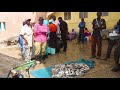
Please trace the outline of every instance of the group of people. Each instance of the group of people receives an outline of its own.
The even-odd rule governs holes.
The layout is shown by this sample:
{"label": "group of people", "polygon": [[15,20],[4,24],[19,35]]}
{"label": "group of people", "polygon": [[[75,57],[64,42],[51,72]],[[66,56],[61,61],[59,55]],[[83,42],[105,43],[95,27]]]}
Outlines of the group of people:
{"label": "group of people", "polygon": [[[117,45],[118,44],[119,41],[120,43],[120,19],[115,26],[113,33],[110,33],[109,36],[110,39],[108,41],[108,46],[106,56],[105,58],[101,58],[102,44],[102,30],[105,29],[106,29],[106,22],[105,20],[101,18],[102,14],[101,12],[97,12],[97,18],[94,19],[92,23],[93,27],[92,39],[91,46],[91,55],[90,59],[97,58],[95,59],[104,60],[108,60],[110,57],[113,46]],[[86,24],[84,20],[84,18],[82,18],[81,21],[78,26],[79,28],[79,35],[78,39],[79,43],[81,40],[82,44],[84,44],[84,35],[85,37],[84,32],[86,25]],[[120,70],[120,66],[119,59],[118,57],[117,60],[115,54],[114,56],[116,64],[116,66],[111,70],[114,71],[118,71]],[[117,49],[120,48],[120,45],[118,45],[119,46],[115,49]],[[97,50],[98,50],[96,54],[96,47],[97,45]],[[88,35],[90,35],[89,33]],[[116,51],[118,50],[114,50]],[[120,56],[119,54],[118,56]]]}
{"label": "group of people", "polygon": [[72,40],[76,39],[77,35],[77,34],[73,28],[71,32],[68,32],[68,40]]}
{"label": "group of people", "polygon": [[[59,36],[58,38],[57,36],[58,32],[61,36],[61,42],[62,40],[63,46],[63,52],[66,52],[67,50],[67,37],[68,27],[66,22],[64,21],[63,21],[62,17],[59,17],[57,22],[55,15],[54,17],[54,15],[52,15],[50,19],[51,20],[44,20],[44,18],[43,17],[39,17],[39,23],[34,23],[32,24],[30,23],[31,19],[27,19],[23,24],[23,26],[20,32],[19,42],[21,47],[22,55],[23,60],[28,61],[29,61],[33,58],[31,57],[34,56],[36,57],[32,57],[39,63],[44,63],[45,58],[47,58],[47,53],[50,54],[54,54],[58,52],[59,52],[59,51],[62,47],[59,47],[58,43],[59,44],[57,40],[60,40]],[[34,46],[35,53],[33,53],[33,48]],[[32,55],[33,54],[35,55]]]}
{"label": "group of people", "polygon": [[[84,28],[83,38],[80,37],[83,35],[81,35],[82,33],[81,34],[79,30],[79,35],[78,42],[83,41],[83,43],[84,43],[83,39],[84,38],[86,37],[87,37],[91,36],[91,32],[86,28]],[[73,28],[71,32],[68,32],[68,40],[73,40],[77,38],[77,34]]]}
{"label": "group of people", "polygon": [[78,39],[78,43],[82,42],[83,45],[85,41],[86,36],[87,38],[88,36],[90,41],[91,32],[86,28],[86,24],[84,20],[84,18],[82,18],[81,21],[78,26],[79,28],[79,34]]}
{"label": "group of people", "polygon": [[[114,57],[116,65],[112,70],[113,71],[119,71],[120,69],[119,57],[117,56],[120,56],[120,54],[116,53],[117,49],[118,51],[120,47],[120,19],[115,26],[113,32],[109,34],[110,39],[109,37],[108,42],[108,46],[105,58],[102,59],[107,60],[109,60],[111,55],[112,48],[116,45],[116,47],[114,53]],[[116,55],[117,54],[119,55]],[[118,58],[117,59],[117,57],[118,57]]]}
{"label": "group of people", "polygon": [[[92,35],[90,34],[92,33],[87,32],[86,35],[89,35],[87,36],[91,35],[92,37],[92,41],[91,44],[92,42],[91,47],[91,57],[89,58],[95,58],[96,57],[98,59],[102,58],[101,57],[102,42],[102,34],[101,36],[102,29],[106,29],[106,24],[105,20],[101,18],[102,14],[101,12],[97,12],[97,18],[93,20],[92,24],[93,26],[93,31]],[[79,33],[78,42],[80,42],[81,41],[83,45],[84,43],[85,39],[84,41],[85,36],[85,29],[88,29],[86,28],[86,24],[83,17],[81,20],[81,21],[78,26],[79,28]],[[98,48],[97,57],[96,55],[96,44]]]}
{"label": "group of people", "polygon": [[[68,33],[68,26],[66,22],[61,18],[63,17],[59,17],[57,21],[55,16],[53,14],[50,18],[50,20],[44,20],[43,17],[39,17],[39,23],[35,23],[31,25],[30,23],[31,19],[27,19],[23,24],[23,26],[20,32],[20,36],[19,40],[24,42],[20,44],[22,46],[21,51],[22,49],[22,56],[25,61],[31,60],[33,46],[35,46],[35,60],[40,61],[38,62],[43,63],[46,57],[46,53],[50,54],[54,54],[58,52],[59,52],[60,48],[57,40],[60,40],[61,37],[61,41],[63,42],[63,52],[66,52],[67,50],[67,39],[68,37],[71,41],[72,40],[76,38],[76,33],[73,28],[71,33]],[[97,18],[94,19],[92,23],[93,27],[93,33],[91,34],[86,27],[86,24],[83,17],[81,20],[81,21],[78,26],[79,28],[79,33],[78,42],[82,42],[82,44],[84,44],[84,40],[85,36],[92,36],[91,49],[91,55],[90,59],[95,58],[100,60],[103,60],[104,59],[101,59],[102,43],[102,30],[105,29],[106,29],[106,22],[105,20],[101,18],[102,14],[101,12],[97,12]],[[106,56],[104,60],[105,60],[107,60],[109,57],[110,59],[110,54],[113,46],[117,43],[117,40],[109,40],[109,42]],[[115,27],[115,31],[119,34],[120,34],[120,19],[119,21]],[[96,55],[96,52],[96,45],[98,51]],[[60,37],[59,39],[58,35],[60,35]],[[61,47],[62,49],[62,46]]]}

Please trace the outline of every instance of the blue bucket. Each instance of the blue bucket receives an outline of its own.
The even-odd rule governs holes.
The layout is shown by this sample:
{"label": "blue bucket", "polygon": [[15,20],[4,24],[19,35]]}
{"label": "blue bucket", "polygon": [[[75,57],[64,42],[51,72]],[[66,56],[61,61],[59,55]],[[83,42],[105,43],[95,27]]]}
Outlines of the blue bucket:
{"label": "blue bucket", "polygon": [[47,53],[51,54],[55,54],[55,50],[56,52],[55,48],[47,47]]}

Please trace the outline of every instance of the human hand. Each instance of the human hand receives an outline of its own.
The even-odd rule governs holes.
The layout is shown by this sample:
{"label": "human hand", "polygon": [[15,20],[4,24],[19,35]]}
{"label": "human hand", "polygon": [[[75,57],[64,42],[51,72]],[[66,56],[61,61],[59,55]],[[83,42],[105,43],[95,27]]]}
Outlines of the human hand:
{"label": "human hand", "polygon": [[28,45],[28,43],[26,39],[25,41],[25,45]]}
{"label": "human hand", "polygon": [[100,26],[96,25],[95,24],[94,29],[98,29],[99,27]]}

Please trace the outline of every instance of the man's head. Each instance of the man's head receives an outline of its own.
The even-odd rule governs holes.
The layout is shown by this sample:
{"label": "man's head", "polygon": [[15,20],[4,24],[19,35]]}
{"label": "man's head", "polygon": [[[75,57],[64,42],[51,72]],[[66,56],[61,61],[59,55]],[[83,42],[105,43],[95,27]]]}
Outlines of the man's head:
{"label": "man's head", "polygon": [[120,22],[120,18],[119,21],[117,22]]}
{"label": "man's head", "polygon": [[72,33],[74,30],[75,29],[72,29]]}
{"label": "man's head", "polygon": [[81,21],[84,22],[84,18],[82,18]]}
{"label": "man's head", "polygon": [[50,19],[54,19],[52,20],[56,21],[56,16],[52,15],[51,14]]}
{"label": "man's head", "polygon": [[24,24],[30,25],[30,23],[31,19],[27,19]]}
{"label": "man's head", "polygon": [[102,14],[102,12],[97,12],[97,17],[100,18],[101,18]]}
{"label": "man's head", "polygon": [[60,23],[62,21],[62,17],[59,17],[58,20]]}
{"label": "man's head", "polygon": [[43,17],[39,17],[39,19],[38,20],[40,25],[42,25],[44,20]]}
{"label": "man's head", "polygon": [[120,18],[117,23],[117,25],[120,25]]}

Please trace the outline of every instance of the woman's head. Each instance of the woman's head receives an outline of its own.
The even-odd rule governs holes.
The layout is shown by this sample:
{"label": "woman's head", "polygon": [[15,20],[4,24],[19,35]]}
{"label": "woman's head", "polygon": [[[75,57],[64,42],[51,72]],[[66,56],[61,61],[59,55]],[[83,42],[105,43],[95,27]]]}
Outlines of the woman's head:
{"label": "woman's head", "polygon": [[28,19],[23,22],[23,27],[25,24],[30,25],[30,23],[31,19]]}
{"label": "woman's head", "polygon": [[24,20],[23,25],[24,26],[26,24]]}
{"label": "woman's head", "polygon": [[39,21],[38,19],[40,25],[42,25],[44,20],[43,17],[39,17]]}
{"label": "woman's head", "polygon": [[56,16],[55,15],[51,15],[50,18],[50,19],[54,19],[52,20],[56,21]]}
{"label": "woman's head", "polygon": [[30,24],[31,19],[27,19],[26,22],[27,25],[31,25]]}

